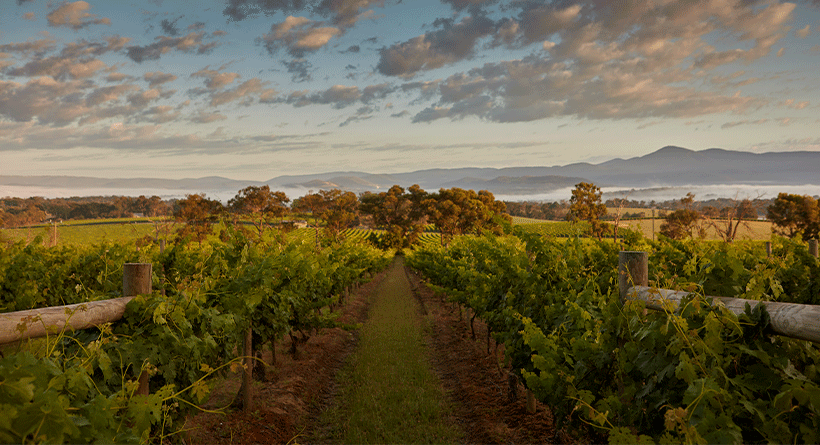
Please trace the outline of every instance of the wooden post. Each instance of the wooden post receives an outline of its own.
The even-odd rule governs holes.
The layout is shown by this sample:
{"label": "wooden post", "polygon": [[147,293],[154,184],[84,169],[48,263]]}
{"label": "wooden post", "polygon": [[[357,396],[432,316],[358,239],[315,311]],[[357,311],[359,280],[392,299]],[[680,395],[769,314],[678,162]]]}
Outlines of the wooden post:
{"label": "wooden post", "polygon": [[622,303],[626,300],[629,288],[633,286],[648,286],[648,253],[636,251],[621,251],[619,254],[618,275],[619,281],[619,295]]}
{"label": "wooden post", "polygon": [[534,414],[536,411],[536,403],[535,399],[534,394],[531,389],[527,389],[527,395],[526,404],[527,412],[530,414]]}
{"label": "wooden post", "polygon": [[138,388],[136,392],[137,395],[141,395],[148,396],[149,394],[149,375],[147,370],[142,370],[138,378],[138,382],[139,384]]}
{"label": "wooden post", "polygon": [[249,326],[246,332],[244,343],[245,366],[244,369],[242,386],[243,408],[244,412],[250,412],[252,407],[252,396],[251,392],[253,367],[254,363],[252,345],[252,327]]}
{"label": "wooden post", "polygon": [[772,244],[770,241],[766,241],[768,242],[765,242],[765,250],[768,258],[772,256]]}
{"label": "wooden post", "polygon": [[818,256],[818,241],[817,239],[813,239],[808,241],[808,246],[809,254],[815,257],[816,259]]}
{"label": "wooden post", "polygon": [[[123,297],[131,297],[143,294],[150,294],[152,291],[151,281],[152,271],[152,265],[149,263],[125,263],[123,267]],[[142,370],[138,377],[139,386],[137,390],[138,395],[149,395],[149,376],[146,370]]]}
{"label": "wooden post", "polygon": [[152,265],[149,263],[125,263],[123,267],[123,296],[127,297],[145,294],[150,294],[152,291],[151,285]]}
{"label": "wooden post", "polygon": [[[160,274],[161,290],[161,294],[162,296],[166,296],[165,284],[165,271],[164,266],[162,266],[161,275]],[[164,238],[159,240],[160,254],[164,253],[166,244],[166,240]]]}

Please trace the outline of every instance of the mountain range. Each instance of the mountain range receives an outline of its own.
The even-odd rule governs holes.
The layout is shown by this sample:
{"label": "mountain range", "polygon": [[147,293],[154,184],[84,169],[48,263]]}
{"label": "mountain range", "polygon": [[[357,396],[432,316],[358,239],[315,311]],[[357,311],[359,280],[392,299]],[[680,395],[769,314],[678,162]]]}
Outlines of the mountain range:
{"label": "mountain range", "polygon": [[385,190],[395,184],[405,187],[418,183],[425,190],[456,187],[479,190],[488,190],[496,194],[525,195],[572,187],[579,182],[591,182],[601,187],[610,186],[628,188],[672,187],[687,185],[729,185],[736,184],[759,185],[792,185],[817,184],[820,167],[820,152],[803,151],[791,152],[752,153],[714,148],[700,151],[673,146],[667,146],[647,155],[626,159],[618,158],[597,164],[587,163],[575,163],[562,166],[530,166],[499,168],[471,168],[431,169],[392,174],[377,174],[362,172],[331,172],[319,174],[278,176],[266,181],[246,181],[217,177],[192,178],[175,180],[148,178],[103,179],[99,178],[66,176],[0,176],[0,185],[87,189],[159,189],[188,190],[192,193],[211,190],[239,190],[248,186],[268,185],[273,189],[296,189],[315,190],[337,188],[357,192]]}

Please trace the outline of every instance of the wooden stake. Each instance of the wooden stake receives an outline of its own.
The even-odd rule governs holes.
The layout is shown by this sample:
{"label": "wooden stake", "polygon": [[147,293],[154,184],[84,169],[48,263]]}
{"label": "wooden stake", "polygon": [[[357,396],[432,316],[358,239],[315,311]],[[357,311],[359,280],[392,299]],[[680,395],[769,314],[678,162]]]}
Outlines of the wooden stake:
{"label": "wooden stake", "polygon": [[536,403],[535,399],[534,394],[529,388],[527,391],[527,402],[526,400],[527,412],[530,414],[534,414],[536,411]]}
{"label": "wooden stake", "polygon": [[136,394],[139,395],[145,395],[145,396],[149,395],[149,375],[147,370],[143,369],[140,374],[138,379],[139,385]]}
{"label": "wooden stake", "polygon": [[123,296],[127,297],[145,294],[150,294],[152,291],[151,283],[152,267],[151,263],[125,263],[123,267]]}
{"label": "wooden stake", "polygon": [[243,410],[246,412],[250,412],[252,407],[252,393],[251,395],[253,366],[254,364],[252,346],[252,328],[248,327],[245,337],[244,343],[245,367],[243,375],[242,387],[243,405]]}
{"label": "wooden stake", "polygon": [[635,286],[648,286],[648,253],[636,251],[621,251],[619,254],[618,275],[619,281],[619,295],[622,303],[628,298],[627,294],[630,287]]}

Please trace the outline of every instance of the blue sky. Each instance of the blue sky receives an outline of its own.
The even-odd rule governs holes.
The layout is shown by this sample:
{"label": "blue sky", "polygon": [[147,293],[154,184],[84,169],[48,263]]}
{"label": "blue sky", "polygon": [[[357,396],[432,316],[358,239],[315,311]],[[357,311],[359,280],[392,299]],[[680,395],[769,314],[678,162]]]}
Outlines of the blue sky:
{"label": "blue sky", "polygon": [[215,176],[262,181],[280,175],[333,171],[402,172],[428,168],[534,166],[641,156],[671,144],[698,150],[715,147],[754,152],[820,150],[817,74],[820,58],[820,1],[695,0],[691,1],[353,0],[87,1],[5,0],[0,9],[0,175],[62,175],[177,178]]}

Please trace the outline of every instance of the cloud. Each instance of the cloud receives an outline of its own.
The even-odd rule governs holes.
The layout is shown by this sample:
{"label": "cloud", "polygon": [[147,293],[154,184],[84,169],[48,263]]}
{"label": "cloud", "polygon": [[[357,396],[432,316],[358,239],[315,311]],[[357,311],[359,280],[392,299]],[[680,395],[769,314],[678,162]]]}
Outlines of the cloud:
{"label": "cloud", "polygon": [[106,81],[111,82],[120,82],[125,79],[129,78],[129,76],[123,73],[116,72],[112,72],[106,76]]}
{"label": "cloud", "polygon": [[799,38],[804,39],[808,37],[811,33],[811,27],[810,25],[806,25],[805,27],[799,30],[795,31],[795,33]]}
{"label": "cloud", "polygon": [[63,3],[56,9],[51,12],[47,15],[47,20],[49,25],[55,27],[67,27],[76,31],[91,25],[98,24],[103,24],[110,25],[111,21],[107,18],[102,18],[87,12],[91,7],[86,1],[77,1],[72,3],[67,2]]}
{"label": "cloud", "polygon": [[492,20],[483,16],[467,17],[455,25],[451,19],[440,19],[435,22],[441,29],[380,50],[380,59],[376,69],[383,75],[409,77],[421,71],[434,69],[472,57],[477,43],[482,38],[493,34],[496,29],[496,23]]}
{"label": "cloud", "polygon": [[291,60],[284,60],[280,62],[286,67],[288,72],[292,74],[292,81],[298,83],[312,80],[311,72],[313,67],[310,62],[303,58]]}
{"label": "cloud", "polygon": [[746,120],[727,122],[721,125],[720,129],[725,129],[732,128],[737,126],[746,125],[758,125],[763,124],[769,121],[769,119],[759,119],[757,120]]}
{"label": "cloud", "polygon": [[94,107],[107,102],[118,100],[121,96],[139,89],[136,85],[130,84],[122,84],[118,85],[97,88],[85,96],[86,105],[90,107]]}
{"label": "cloud", "polygon": [[170,36],[174,36],[178,35],[179,31],[176,25],[176,23],[184,16],[180,16],[173,20],[165,19],[161,21],[160,25],[164,33]]}
{"label": "cloud", "polygon": [[23,16],[24,19],[29,21],[33,21],[37,18],[36,17],[35,13],[31,12],[27,12],[29,13],[25,13]]}
{"label": "cloud", "polygon": [[[58,55],[47,57],[40,51],[35,53],[32,60],[20,67],[11,68],[6,70],[6,74],[13,76],[25,76],[30,77],[47,75],[59,80],[70,79],[88,78],[95,75],[101,70],[107,68],[106,64],[96,58],[106,53],[120,50],[130,39],[117,36],[106,37],[105,42],[90,42],[83,40],[77,42],[66,44]],[[11,49],[26,53],[31,53],[41,48],[47,48],[47,43],[41,44],[39,40],[31,46],[21,45],[17,48],[12,47]]]}
{"label": "cloud", "polygon": [[98,59],[85,59],[79,60],[72,58],[65,58],[57,56],[35,60],[28,63],[21,67],[8,70],[6,73],[12,76],[25,76],[29,77],[47,75],[60,80],[70,78],[74,79],[91,77],[97,74],[101,70],[105,69],[107,65]]}
{"label": "cloud", "polygon": [[[654,118],[667,117],[683,118],[725,112],[743,112],[764,105],[763,100],[736,95],[730,96],[678,85],[672,86],[664,84],[664,76],[654,72],[645,72],[632,65],[612,65],[590,77],[576,74],[559,61],[530,57],[520,60],[491,64],[449,77],[437,84],[439,101],[416,114],[413,122],[428,122],[442,118],[461,119],[471,116],[497,122],[523,122],[562,116],[572,116],[584,119]],[[433,85],[405,84],[406,91],[424,87],[429,89]]]}
{"label": "cloud", "polygon": [[369,106],[359,107],[354,115],[347,117],[347,119],[339,124],[339,127],[343,127],[348,125],[352,123],[370,119],[374,117],[375,110]]}
{"label": "cloud", "polygon": [[297,91],[280,100],[296,107],[302,107],[310,105],[330,105],[336,109],[341,109],[356,103],[362,103],[367,104],[379,99],[383,99],[397,89],[386,83],[383,84],[371,85],[361,89],[356,86],[335,85],[325,90],[311,94],[307,91]]}
{"label": "cloud", "polygon": [[268,52],[273,55],[281,48],[285,48],[294,57],[299,58],[308,52],[314,52],[327,45],[330,40],[343,32],[340,28],[329,26],[322,26],[323,23],[300,17],[288,16],[283,22],[272,25],[271,32],[260,38],[259,42],[264,45]]}
{"label": "cloud", "polygon": [[267,15],[272,15],[278,12],[296,11],[303,10],[309,2],[305,0],[228,0],[228,4],[223,12],[230,20],[239,21],[263,13]]}
{"label": "cloud", "polygon": [[144,80],[148,81],[151,88],[177,79],[177,76],[169,73],[155,72],[148,72],[143,75]]}
{"label": "cloud", "polygon": [[313,10],[322,15],[330,17],[333,23],[345,28],[351,27],[358,21],[372,15],[372,11],[362,11],[372,5],[383,3],[383,0],[323,0]]}
{"label": "cloud", "polygon": [[527,7],[522,11],[518,23],[518,27],[525,42],[529,43],[542,41],[547,39],[554,34],[572,29],[572,26],[579,21],[583,5],[579,2],[562,8],[553,4],[545,5],[538,5]]}
{"label": "cloud", "polygon": [[269,82],[264,82],[257,78],[253,78],[246,81],[232,89],[211,93],[210,106],[217,106],[236,101],[239,101],[241,105],[247,106],[257,101],[264,103],[274,102],[276,94],[274,89],[263,87]]}
{"label": "cloud", "polygon": [[790,108],[797,109],[803,109],[809,106],[811,102],[807,101],[797,101],[794,99],[789,99],[780,104],[782,105]]}
{"label": "cloud", "polygon": [[459,11],[470,8],[474,8],[478,6],[482,6],[491,4],[497,2],[497,0],[442,0],[443,3],[449,4],[454,10]]}
{"label": "cloud", "polygon": [[[207,88],[213,90],[222,88],[231,83],[240,76],[238,73],[231,73],[221,72],[218,70],[210,70],[207,67],[199,71],[192,73],[189,77],[201,77],[205,78],[205,84]],[[224,68],[225,67],[221,67],[220,70]]]}
{"label": "cloud", "polygon": [[39,124],[51,124],[59,126],[67,125],[91,111],[82,98],[82,91],[89,86],[82,81],[63,82],[45,76],[35,78],[24,84],[0,81],[0,115],[16,122],[29,122],[36,118]]}
{"label": "cloud", "polygon": [[194,115],[189,118],[189,122],[202,124],[206,123],[210,123],[227,119],[227,117],[219,113],[205,113],[201,111]]}
{"label": "cloud", "polygon": [[[717,90],[703,89],[701,81],[710,70],[739,62],[747,63],[770,54],[773,47],[787,34],[795,5],[787,3],[733,2],[727,3],[716,0],[696,0],[676,3],[674,8],[648,2],[600,2],[588,1],[556,3],[528,2],[516,3],[522,9],[518,16],[492,21],[478,13],[457,23],[450,19],[435,21],[434,30],[413,39],[382,49],[377,71],[385,75],[406,77],[471,58],[484,38],[486,48],[501,45],[522,49],[537,44],[539,49],[522,59],[488,64],[434,83],[420,84],[406,83],[400,88],[419,95],[415,102],[434,101],[413,117],[413,122],[428,122],[442,118],[463,119],[470,116],[497,122],[521,122],[563,116],[593,119],[688,117],[718,113],[743,113],[760,107],[769,101],[762,98],[722,94],[721,89],[745,86],[762,80],[755,77],[714,75],[710,79]],[[469,9],[474,14],[478,10],[466,2],[449,2],[456,10]],[[724,35],[719,50],[710,39],[714,34]]]}
{"label": "cloud", "polygon": [[10,52],[23,54],[28,57],[33,56],[41,56],[52,50],[56,47],[56,41],[52,39],[38,39],[40,40],[29,41],[21,43],[13,43],[0,45],[0,53]]}
{"label": "cloud", "polygon": [[153,88],[151,89],[142,91],[139,93],[133,94],[128,96],[128,102],[136,108],[144,108],[150,103],[158,99],[159,99],[161,93],[159,89]]}
{"label": "cloud", "polygon": [[369,11],[363,11],[372,5],[383,4],[383,0],[229,0],[223,14],[233,21],[240,21],[261,14],[271,16],[280,13],[287,13],[310,10],[316,14],[329,18],[333,24],[343,28],[348,28],[354,25],[357,21],[370,15]]}
{"label": "cloud", "polygon": [[206,34],[203,30],[199,32],[192,32],[183,37],[176,37],[160,36],[156,38],[154,43],[144,46],[132,46],[127,48],[127,56],[132,60],[138,63],[148,60],[158,60],[162,55],[171,51],[175,50],[187,53],[191,53],[195,51],[199,54],[204,54],[213,50],[220,43],[216,42],[204,43],[203,39]]}

